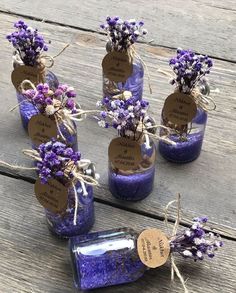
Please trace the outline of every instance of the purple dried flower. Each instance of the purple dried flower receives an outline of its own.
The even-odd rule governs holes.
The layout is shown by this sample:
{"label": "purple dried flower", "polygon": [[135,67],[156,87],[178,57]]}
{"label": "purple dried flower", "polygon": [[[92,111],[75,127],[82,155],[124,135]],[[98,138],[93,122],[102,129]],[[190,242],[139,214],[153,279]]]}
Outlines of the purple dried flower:
{"label": "purple dried flower", "polygon": [[24,64],[29,66],[33,66],[38,65],[39,61],[39,57],[42,52],[48,50],[48,48],[45,44],[44,40],[42,36],[38,34],[38,30],[30,27],[21,20],[20,20],[14,24],[14,26],[17,30],[10,34],[6,36],[7,40],[11,43],[16,50]]}
{"label": "purple dried flower", "polygon": [[102,110],[99,117],[97,117],[99,126],[106,128],[111,127],[117,129],[120,135],[125,134],[126,131],[131,131],[135,133],[140,122],[143,121],[147,111],[149,103],[144,100],[140,101],[136,101],[132,96],[121,99],[115,99],[106,97],[97,105],[102,108]]}
{"label": "purple dried flower", "polygon": [[64,178],[64,171],[68,163],[72,161],[75,164],[80,160],[81,156],[80,152],[74,152],[72,148],[67,147],[66,144],[60,142],[53,139],[46,143],[41,144],[38,148],[39,155],[42,160],[42,162],[37,163],[37,167],[39,171],[39,176],[43,184],[47,183],[48,179],[52,178],[59,179],[59,180]]}
{"label": "purple dried flower", "polygon": [[175,84],[181,92],[186,93],[190,93],[191,91],[197,84],[205,75],[210,73],[210,69],[213,65],[212,60],[207,56],[202,55],[198,55],[191,50],[183,50],[179,48],[177,50],[177,55],[169,60],[169,64],[173,70],[176,76],[176,77],[169,82],[173,85]]}
{"label": "purple dried flower", "polygon": [[215,256],[215,252],[218,248],[224,246],[220,236],[211,232],[204,231],[204,226],[207,222],[208,219],[205,217],[200,217],[198,218],[194,218],[192,226],[181,233],[179,233],[175,236],[173,238],[170,242],[171,250],[172,252],[176,252],[185,258],[190,258],[196,261],[199,260],[203,260],[205,255],[211,258]]}
{"label": "purple dried flower", "polygon": [[[77,112],[76,103],[74,99],[72,98],[76,96],[74,89],[75,88],[70,87],[67,85],[59,85],[59,87],[54,91],[50,89],[48,84],[46,83],[42,84],[42,83],[37,85],[36,90],[32,89],[27,90],[23,92],[23,95],[33,104],[38,108],[41,113],[45,113],[45,111],[47,115],[53,115],[57,110],[65,108],[65,109],[69,110],[71,114],[73,114]],[[58,101],[62,102],[58,104],[57,101]]]}
{"label": "purple dried flower", "polygon": [[119,51],[128,49],[131,45],[137,42],[138,38],[143,36],[147,34],[147,30],[143,28],[144,23],[143,21],[137,22],[133,19],[128,20],[124,21],[119,17],[118,16],[114,17],[109,17],[109,15],[106,19],[106,24],[101,24],[100,27],[101,29],[105,30],[107,34],[112,46],[114,49]]}

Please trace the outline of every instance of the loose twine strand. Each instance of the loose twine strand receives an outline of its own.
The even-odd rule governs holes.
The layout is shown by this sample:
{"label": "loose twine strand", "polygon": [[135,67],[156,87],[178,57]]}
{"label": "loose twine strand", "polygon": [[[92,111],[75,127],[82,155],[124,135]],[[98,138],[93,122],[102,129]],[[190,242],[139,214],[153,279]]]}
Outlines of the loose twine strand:
{"label": "loose twine strand", "polygon": [[137,59],[141,62],[145,69],[147,73],[148,81],[149,91],[151,95],[153,91],[152,92],[151,82],[150,73],[147,65],[141,57],[137,52],[133,46],[130,46],[129,49],[132,57],[133,56],[137,57]]}
{"label": "loose twine strand", "polygon": [[[168,213],[169,207],[176,203],[177,203],[177,213],[175,223],[171,233],[169,237],[170,239],[174,237],[177,233],[180,221],[180,213],[181,209],[180,202],[180,195],[178,192],[177,199],[172,201],[167,204],[164,210],[164,220],[166,227],[167,231],[169,231]],[[184,293],[189,293],[189,291],[185,284],[186,282],[180,272],[175,262],[175,260],[173,255],[171,252],[170,256],[171,266],[171,280],[173,283],[174,279],[174,274],[176,274],[180,281],[184,289]]]}

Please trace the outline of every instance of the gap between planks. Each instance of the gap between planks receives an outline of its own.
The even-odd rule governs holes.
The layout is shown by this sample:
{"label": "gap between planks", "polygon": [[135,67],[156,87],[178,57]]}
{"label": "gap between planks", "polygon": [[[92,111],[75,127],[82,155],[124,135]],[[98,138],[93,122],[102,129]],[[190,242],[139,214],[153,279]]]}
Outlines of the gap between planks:
{"label": "gap between planks", "polygon": [[[155,214],[147,212],[148,211],[143,211],[130,207],[120,204],[117,202],[113,202],[107,201],[98,197],[96,197],[96,192],[94,192],[94,201],[102,204],[132,213],[143,216],[148,217],[152,219],[163,221],[164,221],[164,209],[163,212],[163,217],[159,214]],[[230,228],[225,228],[228,230],[224,230],[222,226],[219,230],[218,224],[213,222],[209,222],[209,229],[208,227],[204,228],[208,231],[212,231],[212,230],[220,235],[224,238],[230,240],[236,241],[236,235],[235,230]],[[36,180],[32,178],[14,174],[13,173],[9,173],[2,171],[0,171],[0,175],[11,178],[24,181],[31,184],[34,184]],[[173,209],[170,208],[170,212],[171,216],[168,216],[168,220],[171,224],[175,222],[175,208]],[[191,225],[191,221],[186,219],[180,219],[180,225],[184,227],[188,227]],[[107,189],[101,185],[100,188],[103,189]]]}
{"label": "gap between planks", "polygon": [[[66,24],[59,22],[54,21],[47,19],[43,19],[38,17],[26,15],[27,14],[18,13],[12,12],[14,11],[8,10],[0,9],[0,13],[13,16],[23,17],[23,18],[52,25],[64,27],[74,29],[79,31],[88,32],[101,35],[106,35],[105,33],[97,31],[97,30],[88,29],[80,27],[73,25]],[[152,44],[152,41],[146,42],[142,42],[138,41],[137,43],[141,43],[146,44],[152,47],[156,47],[173,50],[175,50],[178,48],[174,47],[156,44]],[[236,61],[225,58],[221,58],[210,54],[208,54],[209,57],[214,59],[231,63],[236,64]],[[201,54],[201,52],[194,51],[198,54]]]}

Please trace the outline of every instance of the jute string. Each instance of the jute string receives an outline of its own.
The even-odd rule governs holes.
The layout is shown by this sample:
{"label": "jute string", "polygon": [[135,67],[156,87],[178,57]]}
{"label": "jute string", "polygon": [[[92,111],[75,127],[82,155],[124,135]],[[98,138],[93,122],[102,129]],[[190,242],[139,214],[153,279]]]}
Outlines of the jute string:
{"label": "jute string", "polygon": [[148,81],[149,90],[150,94],[152,94],[152,90],[151,83],[150,73],[147,65],[141,57],[137,52],[134,47],[135,46],[130,46],[128,50],[129,53],[130,51],[131,56],[134,56],[141,62],[145,69],[147,73]]}
{"label": "jute string", "polygon": [[[176,236],[180,221],[180,213],[181,209],[180,204],[180,194],[177,195],[177,200],[174,200],[168,203],[165,208],[164,213],[165,211],[164,218],[164,219],[167,231],[169,231],[168,212],[169,209],[173,204],[177,203],[177,213],[175,222],[171,232],[169,236],[169,239],[171,239],[175,237]],[[170,256],[171,266],[171,281],[174,281],[174,274],[176,274],[180,281],[184,289],[184,291],[185,293],[189,293],[189,291],[186,286],[185,284],[186,282],[180,272],[175,262],[175,260],[173,255],[171,252]]]}

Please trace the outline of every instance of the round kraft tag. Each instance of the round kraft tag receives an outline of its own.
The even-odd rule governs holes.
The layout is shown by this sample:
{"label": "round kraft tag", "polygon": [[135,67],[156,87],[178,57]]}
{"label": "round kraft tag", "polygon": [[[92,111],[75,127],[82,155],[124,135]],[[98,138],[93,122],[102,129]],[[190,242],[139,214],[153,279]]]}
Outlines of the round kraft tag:
{"label": "round kraft tag", "polygon": [[[29,66],[21,65],[23,66],[19,66],[14,69],[11,75],[11,79],[13,84],[17,91],[18,90],[19,92],[20,88],[19,87],[24,80],[29,80],[34,84],[36,85],[42,82],[44,82],[44,77],[43,72],[40,68]],[[27,83],[25,86],[25,89],[27,89]]]}
{"label": "round kraft tag", "polygon": [[41,143],[45,143],[52,139],[57,137],[57,127],[55,121],[46,116],[41,114],[33,115],[29,122],[28,127],[28,132],[31,139],[33,143],[38,147]]}
{"label": "round kraft tag", "polygon": [[132,73],[133,69],[132,59],[127,53],[115,51],[112,51],[107,54],[104,58],[102,62],[102,65],[104,76],[110,80],[116,82],[125,82]]}
{"label": "round kraft tag", "polygon": [[40,204],[46,209],[47,209],[53,213],[61,213],[65,211],[67,207],[68,199],[68,189],[63,185],[61,183],[54,179],[50,179],[47,184],[43,184],[41,183],[39,178],[38,178],[35,184],[34,188],[36,197]]}
{"label": "round kraft tag", "polygon": [[190,95],[185,94],[181,93],[173,93],[166,98],[163,110],[164,117],[174,124],[180,125],[184,125],[187,124],[192,121],[192,119],[196,116],[197,110],[197,106],[192,96]]}
{"label": "round kraft tag", "polygon": [[138,167],[142,160],[141,150],[141,146],[138,142],[121,137],[119,137],[112,140],[109,146],[108,153],[109,159],[115,168],[126,171],[138,168]]}
{"label": "round kraft tag", "polygon": [[144,230],[138,237],[137,244],[138,254],[140,258],[140,259],[147,267],[151,268],[155,268],[161,266],[166,263],[170,253],[170,248],[169,241],[166,235],[160,230],[155,228],[151,228],[151,229]]}

